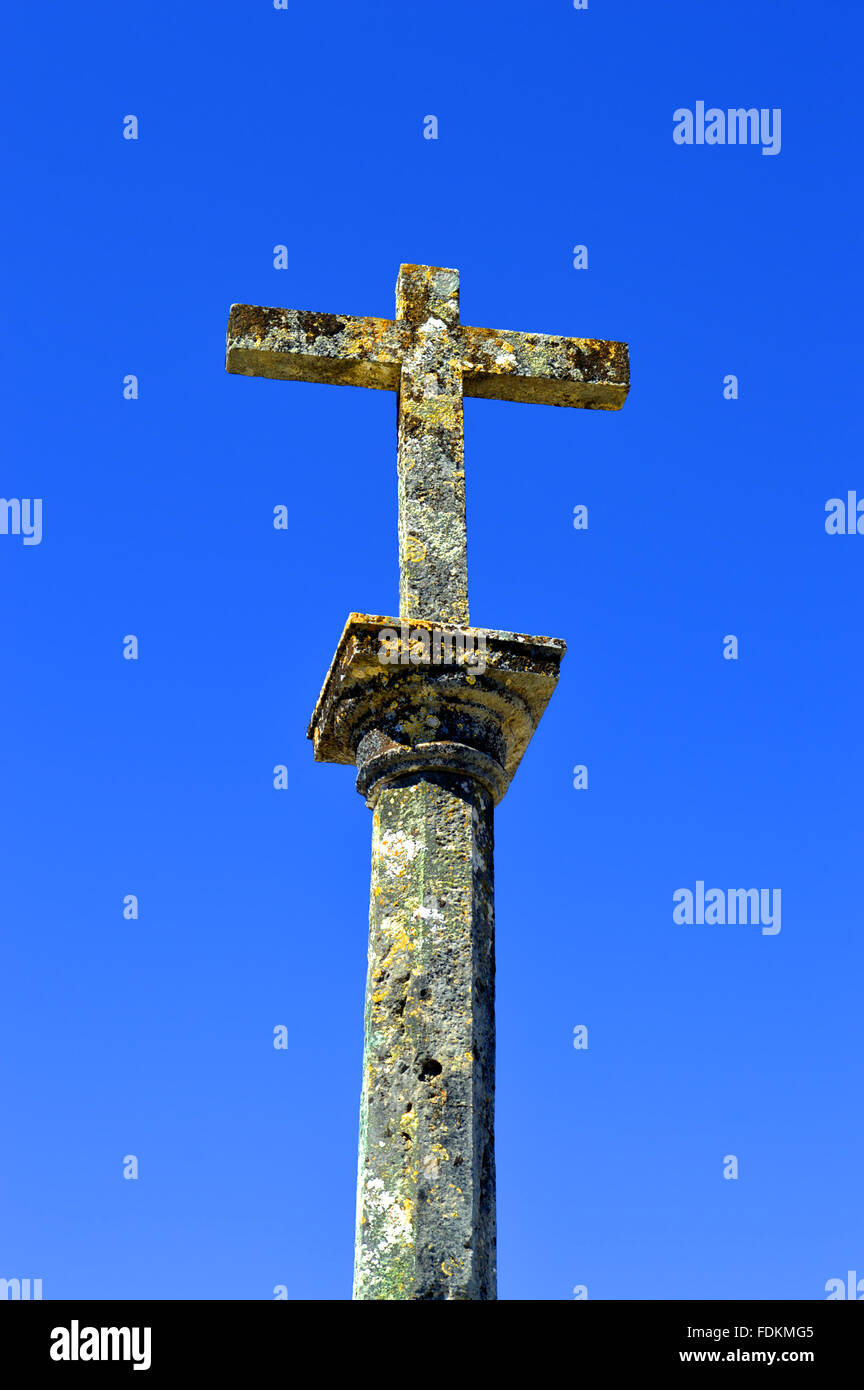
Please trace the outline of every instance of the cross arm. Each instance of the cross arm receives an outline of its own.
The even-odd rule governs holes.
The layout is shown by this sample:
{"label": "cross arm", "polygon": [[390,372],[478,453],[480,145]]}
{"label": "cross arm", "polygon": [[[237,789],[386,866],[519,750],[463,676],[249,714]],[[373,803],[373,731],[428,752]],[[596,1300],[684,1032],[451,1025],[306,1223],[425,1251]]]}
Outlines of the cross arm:
{"label": "cross arm", "polygon": [[371,317],[358,317],[246,305],[231,306],[227,334],[226,371],[239,374],[396,390],[399,386],[400,366],[406,347],[407,327],[399,322]]}
{"label": "cross arm", "polygon": [[460,330],[463,365],[463,391],[468,396],[594,409],[617,410],[624,404],[629,388],[629,356],[627,343],[523,333],[463,326]]}

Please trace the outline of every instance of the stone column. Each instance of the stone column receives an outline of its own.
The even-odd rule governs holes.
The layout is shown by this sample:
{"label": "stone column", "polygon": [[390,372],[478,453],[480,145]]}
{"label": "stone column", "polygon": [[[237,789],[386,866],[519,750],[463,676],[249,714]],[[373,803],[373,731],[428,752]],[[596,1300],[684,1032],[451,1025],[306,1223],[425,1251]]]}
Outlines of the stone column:
{"label": "stone column", "polygon": [[433,625],[417,620],[403,638],[399,620],[352,614],[346,626],[309,727],[317,760],[356,765],[357,788],[373,811],[371,898],[359,1162],[354,1297],[363,1300],[490,1300],[496,1298],[495,1266],[493,809],[504,794],[556,684],[563,642],[470,628],[471,643],[458,645],[455,626],[437,630],[453,643],[428,641]]}
{"label": "stone column", "polygon": [[354,1298],[360,1299],[485,1300],[495,1299],[494,1038],[493,802],[489,791],[477,781],[447,773],[414,773],[385,786],[374,799],[369,951],[361,1112]]}

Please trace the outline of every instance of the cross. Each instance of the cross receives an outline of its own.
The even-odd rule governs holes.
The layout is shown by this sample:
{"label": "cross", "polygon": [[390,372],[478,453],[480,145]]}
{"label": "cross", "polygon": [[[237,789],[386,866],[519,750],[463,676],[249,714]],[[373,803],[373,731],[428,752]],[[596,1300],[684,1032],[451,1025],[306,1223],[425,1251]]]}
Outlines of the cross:
{"label": "cross", "polygon": [[[465,395],[613,411],[623,405],[629,386],[628,351],[622,343],[474,328],[459,323],[459,276],[453,269],[403,264],[398,276],[395,320],[236,305],[230,311],[226,366],[231,372],[397,391],[400,619],[350,614],[308,728],[317,760],[357,766],[357,787],[374,813],[354,1284],[355,1299],[486,1300],[497,1297],[494,1129],[495,1028],[494,1011],[493,809],[505,793],[553,691],[565,645],[561,640],[469,627],[462,402]],[[465,655],[483,648],[483,667]],[[392,665],[393,643],[402,655]]]}
{"label": "cross", "polygon": [[392,390],[398,393],[398,456],[400,616],[465,626],[469,621],[462,398],[466,396],[615,411],[623,405],[629,386],[628,351],[624,343],[469,327],[459,322],[459,275],[456,269],[402,264],[397,280],[395,320],[241,305],[232,306],[228,324],[226,369],[237,374]]}

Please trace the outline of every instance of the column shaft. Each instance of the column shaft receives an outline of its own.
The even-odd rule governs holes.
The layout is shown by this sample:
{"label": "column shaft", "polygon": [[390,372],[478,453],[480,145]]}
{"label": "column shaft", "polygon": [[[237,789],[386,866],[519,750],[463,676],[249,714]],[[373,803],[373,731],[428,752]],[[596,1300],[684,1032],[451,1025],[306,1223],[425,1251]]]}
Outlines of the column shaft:
{"label": "column shaft", "polygon": [[488,792],[470,779],[435,773],[405,777],[400,784],[382,787],[374,810],[369,949],[359,1163],[354,1297],[358,1299],[486,1300],[495,1298],[494,1037],[493,806]]}

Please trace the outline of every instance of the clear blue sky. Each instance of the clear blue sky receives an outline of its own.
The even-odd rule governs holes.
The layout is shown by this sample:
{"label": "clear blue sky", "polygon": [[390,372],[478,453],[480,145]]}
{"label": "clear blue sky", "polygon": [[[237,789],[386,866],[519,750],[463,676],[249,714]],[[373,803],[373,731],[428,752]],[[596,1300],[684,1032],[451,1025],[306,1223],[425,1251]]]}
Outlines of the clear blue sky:
{"label": "clear blue sky", "polygon": [[[860,9],[851,3],[643,4],[634,0],[480,5],[208,3],[21,7],[6,25],[3,497],[44,499],[42,544],[1,534],[3,1067],[1,1277],[42,1277],[45,1297],[269,1299],[279,1283],[294,1297],[350,1297],[371,824],[348,769],[314,764],[305,728],[347,613],[397,609],[395,407],[392,394],[227,376],[223,335],[232,301],[389,316],[400,261],[459,267],[465,323],[630,341],[633,391],[619,415],[469,399],[465,409],[472,620],[481,625],[565,638],[569,645],[557,693],[497,818],[499,1279],[501,1298],[674,1298],[825,1298],[825,1280],[864,1268],[862,1217],[862,537],[826,535],[825,501],[864,488],[860,446]],[[782,150],[673,143],[674,110],[710,106],[782,109]],[[674,924],[672,894],[705,886],[782,889],[782,929]],[[140,897],[140,919],[123,921],[124,895]],[[139,636],[139,661],[122,659],[124,635]],[[287,765],[291,790],[273,790],[274,765]],[[122,399],[126,374],[140,377],[139,400]],[[573,790],[573,765],[589,767],[589,789]],[[289,507],[289,531],[272,529],[275,505]],[[572,529],[575,505],[589,506],[589,530]],[[572,1048],[575,1025],[588,1025],[588,1051]],[[723,659],[725,635],[739,637],[739,660]],[[575,244],[588,246],[588,269],[572,268]],[[723,400],[726,375],[739,377],[739,399]],[[137,142],[121,135],[127,114],[140,120]],[[439,118],[438,141],[422,138],[427,114]],[[139,1158],[138,1181],[122,1178],[127,1154]]]}

